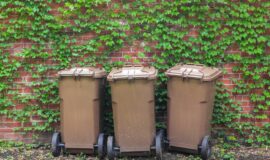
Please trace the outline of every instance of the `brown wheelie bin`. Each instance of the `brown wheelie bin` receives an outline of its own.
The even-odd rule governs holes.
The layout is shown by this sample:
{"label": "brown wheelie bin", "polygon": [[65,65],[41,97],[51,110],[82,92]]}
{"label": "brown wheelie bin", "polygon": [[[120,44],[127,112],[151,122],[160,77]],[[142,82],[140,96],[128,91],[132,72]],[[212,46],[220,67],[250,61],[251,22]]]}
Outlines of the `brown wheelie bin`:
{"label": "brown wheelie bin", "polygon": [[166,74],[169,78],[167,86],[168,90],[168,124],[167,133],[169,146],[169,150],[177,150],[191,153],[200,154],[203,159],[208,159],[211,154],[210,131],[210,124],[212,116],[213,106],[215,94],[215,83],[216,79],[220,76],[222,72],[216,68],[212,68],[201,65],[189,64],[179,64],[168,70]]}
{"label": "brown wheelie bin", "polygon": [[109,159],[113,159],[118,156],[126,155],[130,155],[134,156],[139,155],[151,155],[151,153],[156,152],[160,155],[159,152],[163,153],[161,143],[163,139],[161,132],[156,135],[155,122],[155,113],[154,92],[155,80],[157,75],[157,71],[154,67],[131,66],[125,66],[122,68],[114,68],[110,73],[107,78],[111,86],[112,102],[114,125],[114,131],[115,139],[113,136],[109,136],[107,142],[107,155]]}
{"label": "brown wheelie bin", "polygon": [[52,137],[52,154],[55,156],[59,156],[62,148],[72,153],[76,153],[81,152],[92,154],[97,152],[99,157],[104,157],[104,148],[106,141],[103,133],[100,133],[102,128],[102,122],[101,118],[102,110],[102,106],[103,88],[105,80],[106,73],[103,69],[87,67],[88,68],[75,68],[63,70],[58,73],[59,77],[60,110],[60,127],[61,132],[55,132]]}

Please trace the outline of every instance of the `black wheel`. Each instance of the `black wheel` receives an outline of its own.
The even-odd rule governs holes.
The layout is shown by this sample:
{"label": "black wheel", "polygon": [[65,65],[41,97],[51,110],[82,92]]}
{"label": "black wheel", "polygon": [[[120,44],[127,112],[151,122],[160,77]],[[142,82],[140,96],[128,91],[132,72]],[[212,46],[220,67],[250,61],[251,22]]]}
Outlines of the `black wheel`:
{"label": "black wheel", "polygon": [[60,156],[61,152],[61,147],[59,145],[61,141],[61,137],[59,132],[57,132],[53,134],[51,144],[51,151],[53,156],[56,157]]}
{"label": "black wheel", "polygon": [[206,160],[210,158],[211,154],[211,141],[210,136],[205,136],[202,141],[201,145],[201,149],[200,153],[203,160]]}
{"label": "black wheel", "polygon": [[164,144],[165,140],[165,135],[164,130],[160,130],[157,134],[155,138],[155,142],[156,156],[158,160],[162,160],[163,156],[164,149],[165,143]]}
{"label": "black wheel", "polygon": [[107,140],[107,155],[109,160],[113,160],[115,157],[114,143],[114,139],[113,136],[109,136]]}
{"label": "black wheel", "polygon": [[100,133],[98,137],[98,156],[99,158],[103,158],[105,154],[105,137],[104,133]]}

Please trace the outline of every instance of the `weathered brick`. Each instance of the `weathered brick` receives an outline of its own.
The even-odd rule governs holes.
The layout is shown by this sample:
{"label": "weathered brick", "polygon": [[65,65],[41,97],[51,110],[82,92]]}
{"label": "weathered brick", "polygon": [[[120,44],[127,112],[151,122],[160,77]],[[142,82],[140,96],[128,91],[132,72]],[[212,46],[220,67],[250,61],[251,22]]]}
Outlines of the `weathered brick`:
{"label": "weathered brick", "polygon": [[232,83],[233,82],[229,79],[220,79],[219,81],[225,84],[226,85],[231,85]]}
{"label": "weathered brick", "polygon": [[195,38],[199,36],[199,29],[197,28],[191,28],[188,34],[188,36],[193,37]]}
{"label": "weathered brick", "polygon": [[22,135],[18,133],[12,132],[13,133],[8,133],[4,134],[4,139],[7,140],[16,140],[20,141],[23,140],[23,136]]}
{"label": "weathered brick", "polygon": [[0,132],[13,132],[13,128],[0,128]]}

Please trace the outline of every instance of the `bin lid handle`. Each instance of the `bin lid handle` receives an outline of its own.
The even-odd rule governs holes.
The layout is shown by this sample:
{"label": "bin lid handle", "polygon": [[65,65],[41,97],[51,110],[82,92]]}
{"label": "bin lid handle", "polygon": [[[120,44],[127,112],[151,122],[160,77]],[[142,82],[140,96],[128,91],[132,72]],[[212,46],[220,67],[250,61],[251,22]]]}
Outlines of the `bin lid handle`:
{"label": "bin lid handle", "polygon": [[[186,73],[187,68],[185,68],[181,75],[183,78],[184,76],[185,71]],[[180,67],[179,69],[181,69]]]}
{"label": "bin lid handle", "polygon": [[78,72],[77,73],[78,75],[84,70],[82,69]]}
{"label": "bin lid handle", "polygon": [[128,78],[129,80],[133,79],[133,78],[135,74],[135,70],[134,69],[133,70],[134,66],[130,66],[132,67],[133,75],[130,73],[131,71],[132,70],[128,70]]}
{"label": "bin lid handle", "polygon": [[205,75],[204,72],[203,73],[201,68],[200,70],[198,70],[202,75],[200,79],[203,80]]}
{"label": "bin lid handle", "polygon": [[118,68],[116,72],[113,74],[112,75],[112,80],[114,80],[115,74],[122,72],[122,68]]}
{"label": "bin lid handle", "polygon": [[74,76],[78,76],[79,75],[75,72],[77,72],[77,68],[76,67],[73,73]]}
{"label": "bin lid handle", "polygon": [[185,77],[188,77],[186,76],[190,75],[191,71],[192,73],[192,68],[186,75],[185,73]]}
{"label": "bin lid handle", "polygon": [[[192,73],[193,69],[187,70],[189,69],[185,68],[181,75],[182,77],[186,78],[187,77]],[[202,74],[201,77],[198,77],[202,80],[204,77],[204,72],[201,71],[203,70],[196,70]]]}
{"label": "bin lid handle", "polygon": [[[76,68],[73,73],[73,75],[77,77],[78,75],[79,77],[80,73],[84,70],[82,69],[78,70],[78,68]],[[91,75],[94,75],[94,73],[93,71]]]}

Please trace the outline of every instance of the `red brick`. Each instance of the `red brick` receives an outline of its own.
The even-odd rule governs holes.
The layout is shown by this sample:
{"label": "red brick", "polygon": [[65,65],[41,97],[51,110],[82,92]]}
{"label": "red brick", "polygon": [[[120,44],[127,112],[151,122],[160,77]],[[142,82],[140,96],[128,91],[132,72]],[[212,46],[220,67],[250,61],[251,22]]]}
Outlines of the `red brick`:
{"label": "red brick", "polygon": [[55,79],[58,75],[57,71],[49,71],[48,73],[47,71],[47,76],[50,77],[55,77]]}
{"label": "red brick", "polygon": [[[270,47],[268,45],[265,50],[266,53],[270,53]],[[269,32],[269,34],[270,34],[270,33]]]}
{"label": "red brick", "polygon": [[251,106],[251,103],[249,102],[241,102],[241,106],[243,107],[247,107]]}
{"label": "red brick", "polygon": [[48,12],[51,14],[55,16],[61,15],[60,14],[58,10],[59,6],[60,7],[64,5],[60,3],[49,3],[49,5],[51,8],[52,9]]}
{"label": "red brick", "polygon": [[23,139],[22,135],[18,133],[6,133],[8,134],[4,134],[4,139],[9,140],[19,140],[19,141]]}
{"label": "red brick", "polygon": [[14,108],[19,110],[24,108],[24,105],[22,104],[18,104],[15,106],[16,107]]}
{"label": "red brick", "polygon": [[188,36],[192,37],[196,37],[195,38],[199,36],[199,30],[197,28],[193,28],[189,31]]}
{"label": "red brick", "polygon": [[22,123],[22,126],[25,127],[31,127],[32,125],[32,123],[30,122],[26,122]]}
{"label": "red brick", "polygon": [[81,40],[87,41],[95,37],[96,35],[92,32],[87,33],[83,34],[81,38],[83,39]]}
{"label": "red brick", "polygon": [[260,123],[269,122],[269,117],[265,119],[256,119],[256,122]]}
{"label": "red brick", "polygon": [[[246,118],[242,117],[240,120],[236,120],[236,121],[243,122],[250,122],[254,121],[250,118]],[[249,112],[240,112],[244,114],[249,114]]]}
{"label": "red brick", "polygon": [[151,58],[145,58],[144,57],[143,62],[147,62],[148,63],[153,61],[153,59]]}
{"label": "red brick", "polygon": [[116,57],[118,58],[114,57],[112,57],[111,60],[113,62],[120,61],[120,58]]}
{"label": "red brick", "polygon": [[155,54],[152,52],[148,53],[145,53],[146,58],[147,57],[151,57],[150,58]]}
{"label": "red brick", "polygon": [[226,63],[228,64],[224,64],[223,67],[226,68],[231,68],[235,66],[237,66],[237,64],[235,63]]}
{"label": "red brick", "polygon": [[221,77],[224,79],[238,78],[240,78],[240,74],[236,73],[234,74],[225,74]]}
{"label": "red brick", "polygon": [[56,63],[52,60],[50,59],[46,61],[46,64],[54,64]]}
{"label": "red brick", "polygon": [[34,121],[41,121],[42,119],[38,116],[32,116],[31,120]]}
{"label": "red brick", "polygon": [[186,34],[183,38],[182,37],[183,41],[188,41],[190,37],[187,35]]}
{"label": "red brick", "polygon": [[243,96],[241,95],[236,95],[235,94],[234,99],[238,101],[242,101],[243,100]]}
{"label": "red brick", "polygon": [[4,121],[0,123],[0,128],[11,128],[20,127],[21,125],[21,123],[19,122],[4,122]]}
{"label": "red brick", "polygon": [[227,73],[233,73],[233,68],[223,68],[225,69]]}
{"label": "red brick", "polygon": [[226,51],[229,52],[239,52],[239,45],[236,43],[232,44],[232,45],[228,47]]}
{"label": "red brick", "polygon": [[128,55],[133,57],[137,57],[137,54],[139,53],[135,52],[126,52],[122,54],[124,55],[122,56]]}
{"label": "red brick", "polygon": [[2,121],[5,122],[14,122],[14,120],[10,118],[6,117],[2,117]]}
{"label": "red brick", "polygon": [[22,82],[22,78],[21,77],[19,78],[15,78],[14,81],[16,83],[21,83]]}
{"label": "red brick", "polygon": [[24,87],[23,89],[23,93],[32,93],[32,89],[29,87]]}
{"label": "red brick", "polygon": [[250,100],[249,96],[245,95],[243,96],[242,97],[243,101],[250,101]]}
{"label": "red brick", "polygon": [[118,52],[126,53],[127,52],[131,52],[131,51],[130,47],[125,47],[121,48]]}
{"label": "red brick", "polygon": [[13,132],[13,128],[0,128],[0,132]]}
{"label": "red brick", "polygon": [[23,76],[22,78],[22,82],[30,82],[34,80],[31,76]]}
{"label": "red brick", "polygon": [[23,40],[19,40],[16,44],[15,42],[11,48],[10,47],[10,52],[13,56],[14,55],[18,53],[22,52],[23,49],[28,48],[32,48],[30,47],[34,44],[30,42],[30,41],[22,39]]}
{"label": "red brick", "polygon": [[245,112],[249,113],[255,108],[251,107],[242,107],[244,113]]}
{"label": "red brick", "polygon": [[110,56],[113,57],[122,57],[123,53],[122,55],[122,52],[118,52],[114,53],[111,53]]}
{"label": "red brick", "polygon": [[12,123],[8,123],[10,124],[7,126],[11,127],[15,127],[13,128],[20,127],[21,127],[21,122],[16,122]]}
{"label": "red brick", "polygon": [[262,127],[263,127],[264,123],[260,122],[255,122],[255,126]]}
{"label": "red brick", "polygon": [[253,92],[257,94],[262,94],[264,90],[265,89],[254,89]]}
{"label": "red brick", "polygon": [[30,76],[31,74],[25,71],[20,71],[20,76]]}
{"label": "red brick", "polygon": [[103,64],[96,64],[95,68],[96,67],[99,68],[103,68]]}
{"label": "red brick", "polygon": [[47,106],[47,108],[52,109],[59,109],[59,105],[57,104],[51,104]]}
{"label": "red brick", "polygon": [[225,84],[224,87],[230,90],[231,90],[236,86],[234,85],[228,84],[230,85]]}
{"label": "red brick", "polygon": [[56,128],[60,128],[60,123],[54,123],[53,122],[52,127]]}
{"label": "red brick", "polygon": [[225,84],[228,84],[226,85],[232,84],[232,81],[229,79],[220,79],[219,81]]}
{"label": "red brick", "polygon": [[0,131],[0,139],[3,140],[5,136],[5,133],[1,133]]}
{"label": "red brick", "polygon": [[139,52],[144,52],[144,49],[142,48],[135,47],[131,47],[130,50],[130,52],[138,53]]}

